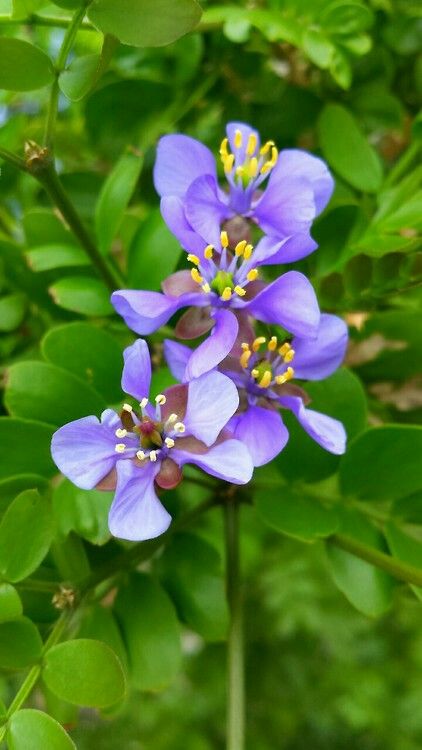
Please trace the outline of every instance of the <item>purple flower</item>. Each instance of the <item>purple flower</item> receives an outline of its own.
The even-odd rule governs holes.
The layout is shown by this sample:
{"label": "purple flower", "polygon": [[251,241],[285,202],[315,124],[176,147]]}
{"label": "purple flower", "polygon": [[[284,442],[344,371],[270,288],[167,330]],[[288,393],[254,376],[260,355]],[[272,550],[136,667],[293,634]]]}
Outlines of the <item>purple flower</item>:
{"label": "purple flower", "polygon": [[235,484],[245,484],[251,479],[253,467],[247,448],[223,429],[238,407],[239,399],[235,384],[223,374],[214,371],[186,385],[175,385],[156,397],[154,407],[148,400],[151,377],[151,363],[146,341],[138,340],[125,350],[122,389],[140,402],[139,410],[126,403],[119,414],[110,409],[104,411],[99,421],[94,415],[82,418],[65,425],[55,432],[52,441],[52,456],[59,469],[77,486],[83,489],[116,489],[109,515],[109,525],[112,535],[129,540],[143,540],[160,536],[168,527],[172,519],[157,497],[155,486],[167,489],[175,487],[182,479],[182,468],[185,463],[192,463],[211,475]]}
{"label": "purple flower", "polygon": [[[278,409],[282,407],[292,411],[306,432],[326,450],[335,454],[342,454],[345,450],[346,435],[342,424],[337,420],[307,408],[309,399],[304,389],[290,382],[294,377],[305,380],[320,380],[331,374],[342,362],[346,349],[348,337],[345,322],[334,315],[322,314],[318,335],[314,340],[295,338],[290,342],[280,343],[274,335],[268,340],[264,337],[258,337],[253,341],[242,345],[243,351],[238,360],[230,356],[220,365],[220,369],[232,378],[240,391],[240,408],[228,423],[233,435],[245,443],[252,457],[255,466],[263,465],[276,456],[285,447],[289,436]],[[165,341],[165,356],[173,374],[182,381],[188,376],[189,348],[172,341]]]}
{"label": "purple flower", "polygon": [[179,320],[175,330],[177,336],[186,339],[195,338],[211,330],[211,335],[192,352],[188,363],[189,379],[197,377],[217,366],[231,351],[239,337],[244,340],[251,316],[266,323],[281,325],[293,334],[302,338],[313,338],[317,335],[320,318],[318,303],[312,286],[303,274],[291,270],[268,285],[259,279],[259,267],[267,262],[268,245],[265,238],[259,242],[255,250],[246,240],[239,241],[234,248],[229,249],[229,239],[226,231],[221,232],[215,245],[209,244],[205,247],[200,237],[190,230],[192,247],[194,238],[199,254],[189,252],[188,259],[193,265],[191,271],[180,271],[167,278],[162,286],[164,293],[130,290],[117,291],[112,296],[112,303],[129,327],[139,334],[144,335],[151,333],[167,322],[174,313],[184,307],[192,308]]}
{"label": "purple flower", "polygon": [[159,142],[154,173],[155,187],[162,198],[161,205],[163,215],[168,225],[186,249],[190,249],[189,231],[195,232],[215,246],[218,239],[217,233],[223,223],[231,238],[244,239],[249,227],[255,223],[267,236],[268,263],[279,263],[296,261],[312,252],[318,246],[309,234],[312,222],[328,203],[333,190],[333,180],[324,161],[301,150],[287,148],[279,154],[273,141],[268,141],[261,147],[258,132],[246,124],[234,122],[227,125],[227,136],[220,145],[220,155],[228,185],[228,191],[223,191],[218,185],[216,163],[212,153],[207,147],[193,138],[180,134],[164,136]]}

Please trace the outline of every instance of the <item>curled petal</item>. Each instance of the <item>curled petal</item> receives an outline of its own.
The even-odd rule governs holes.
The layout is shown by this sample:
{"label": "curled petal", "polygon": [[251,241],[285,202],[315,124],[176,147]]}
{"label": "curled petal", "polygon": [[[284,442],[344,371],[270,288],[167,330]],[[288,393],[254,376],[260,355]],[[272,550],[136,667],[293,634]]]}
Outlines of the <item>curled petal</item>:
{"label": "curled petal", "polygon": [[172,454],[173,459],[181,466],[187,463],[191,463],[196,465],[208,474],[235,484],[246,484],[252,478],[253,468],[252,460],[246,446],[240,441],[233,439],[229,439],[220,443],[209,449],[206,453],[196,454],[181,450],[173,449]]}
{"label": "curled petal", "polygon": [[192,353],[186,368],[185,379],[191,380],[215,368],[229,353],[235,343],[238,331],[238,323],[235,314],[227,309],[219,309],[215,315],[215,325],[209,337],[196,348]]}
{"label": "curled petal", "polygon": [[320,320],[320,312],[316,296],[312,286],[304,275],[295,271],[289,271],[270,284],[253,299],[245,305],[247,312],[262,321],[268,323],[281,325],[295,335],[305,338],[316,338]]}
{"label": "curled petal", "polygon": [[165,532],[171,523],[171,517],[157,498],[154,487],[154,479],[160,468],[160,464],[148,463],[143,466],[138,466],[129,461],[119,461],[117,468],[118,477],[115,497],[109,512],[109,528],[113,536],[132,541],[142,541],[154,538]]}
{"label": "curled petal", "polygon": [[343,424],[339,421],[326,415],[320,413],[306,408],[300,398],[291,396],[284,396],[279,399],[280,404],[294,413],[299,422],[312,439],[314,440],[326,450],[334,454],[340,455],[344,453],[346,448],[346,433]]}
{"label": "curled petal", "polygon": [[310,232],[303,232],[280,240],[280,238],[268,236],[263,237],[257,245],[252,257],[253,265],[270,265],[295,262],[307,256],[315,250],[318,246],[309,233]]}
{"label": "curled petal", "polygon": [[276,165],[271,174],[268,186],[268,189],[276,191],[281,188],[286,179],[292,177],[305,178],[311,185],[313,192],[317,216],[323,210],[328,203],[332,194],[334,186],[334,181],[324,161],[313,155],[302,150],[296,149],[284,149],[280,154]]}
{"label": "curled petal", "polygon": [[183,294],[178,297],[170,297],[160,293],[149,291],[123,290],[112,293],[111,301],[116,310],[123,318],[128,326],[137,333],[141,335],[147,335],[152,333],[167,322],[177,310],[185,306],[200,304],[204,304],[204,294],[200,293]]}
{"label": "curled petal", "polygon": [[162,198],[160,203],[161,213],[165,222],[170,230],[179,241],[182,247],[187,251],[202,257],[203,251],[206,244],[201,236],[196,233],[186,219],[184,201],[178,196],[169,195]]}
{"label": "curled petal", "polygon": [[177,342],[165,338],[163,345],[165,359],[172,374],[179,382],[184,382],[187,363],[193,351],[188,347]]}
{"label": "curled petal", "polygon": [[174,489],[182,480],[182,471],[178,465],[170,458],[166,458],[162,461],[160,469],[155,479],[156,484],[163,489]]}
{"label": "curled petal", "polygon": [[149,395],[151,380],[151,362],[148,347],[144,340],[138,339],[135,343],[124,350],[124,365],[121,384],[124,392],[139,400]]}
{"label": "curled petal", "polygon": [[288,176],[282,183],[275,185],[270,181],[263,195],[254,208],[254,216],[262,229],[265,233],[283,238],[300,233],[307,232],[316,214],[313,191],[311,185],[306,179]]}
{"label": "curled petal", "polygon": [[247,447],[255,466],[261,466],[269,462],[283,450],[289,438],[289,434],[278,411],[272,410],[258,406],[249,406],[246,411],[233,417],[229,425],[234,437],[243,442]]}
{"label": "curled petal", "polygon": [[209,447],[215,442],[219,434],[238,407],[239,399],[236,387],[232,380],[219,372],[215,371],[205,374],[189,383],[188,388],[188,399],[186,413],[184,420],[187,432],[203,442]]}
{"label": "curled petal", "polygon": [[296,338],[292,341],[292,346],[295,352],[294,363],[295,377],[308,380],[320,380],[332,374],[340,365],[344,358],[348,341],[348,331],[346,323],[339,317],[322,313],[317,338],[312,340],[307,340]]}
{"label": "curled petal", "polygon": [[210,314],[210,311],[208,307],[201,308],[197,307],[190,307],[179,319],[175,327],[175,333],[177,337],[187,340],[195,339],[207,332],[213,327],[214,321]]}
{"label": "curled petal", "polygon": [[232,211],[224,201],[220,195],[216,178],[210,175],[202,175],[191,184],[186,193],[185,200],[185,212],[187,220],[192,227],[206,242],[205,244],[211,244],[215,247],[220,247],[220,225],[234,213]]}
{"label": "curled petal", "polygon": [[191,183],[199,176],[205,174],[216,175],[215,159],[211,151],[197,140],[182,134],[175,134],[162,137],[158,143],[156,160],[153,175],[155,187],[160,196],[172,195],[183,196]]}

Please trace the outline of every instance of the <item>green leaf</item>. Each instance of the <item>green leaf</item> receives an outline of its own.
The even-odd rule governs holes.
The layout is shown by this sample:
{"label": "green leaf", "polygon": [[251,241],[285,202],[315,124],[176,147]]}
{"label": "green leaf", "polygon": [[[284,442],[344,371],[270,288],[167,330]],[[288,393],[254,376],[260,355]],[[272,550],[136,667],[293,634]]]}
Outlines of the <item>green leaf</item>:
{"label": "green leaf", "polygon": [[406,496],[422,488],[422,477],[420,469],[420,459],[422,452],[422,427],[411,425],[389,425],[369,429],[353,441],[342,460],[340,468],[340,481],[343,492],[350,495],[355,495],[367,500],[390,500]]}
{"label": "green leaf", "polygon": [[22,615],[22,603],[18,593],[14,587],[7,583],[0,583],[0,622],[9,621],[17,618]]}
{"label": "green leaf", "polygon": [[370,146],[354,118],[347,109],[340,105],[328,104],[323,110],[318,123],[318,129],[320,142],[323,153],[330,165],[343,179],[357,189],[369,192],[376,192],[380,188],[382,180],[382,168],[380,160],[374,149]]}
{"label": "green leaf", "polygon": [[47,333],[40,344],[43,355],[50,363],[64,368],[91,386],[104,397],[105,401],[110,404],[120,400],[122,396],[121,383],[121,378],[123,359],[122,349],[114,337],[102,329],[84,322],[76,322],[50,329]]}
{"label": "green leaf", "polygon": [[122,636],[115,617],[113,613],[109,607],[98,604],[94,604],[84,615],[81,623],[81,627],[78,633],[78,638],[94,638],[103,642],[111,648],[118,657],[126,673],[127,670],[127,655]]}
{"label": "green leaf", "polygon": [[[371,617],[376,617],[384,613],[391,605],[394,582],[385,572],[377,568],[347,552],[328,543],[327,548],[328,560],[333,578],[337,586],[356,609]],[[374,526],[362,516],[354,511],[342,509],[340,532],[378,550],[385,551],[383,540],[382,536]]]}
{"label": "green leaf", "polygon": [[111,248],[112,242],[121,225],[125,211],[138,181],[143,161],[141,157],[131,153],[126,153],[119,160],[103,184],[96,207],[95,217],[96,231],[100,250],[103,254],[107,254]]}
{"label": "green leaf", "polygon": [[38,631],[34,624],[26,616],[6,622],[0,623],[0,668],[5,669],[21,669],[31,665],[40,660],[42,652],[42,641]]}
{"label": "green leaf", "polygon": [[7,743],[9,750],[56,750],[76,750],[76,746],[61,725],[46,713],[33,709],[23,709],[14,713],[8,723],[7,736]]}
{"label": "green leaf", "polygon": [[223,640],[227,635],[228,616],[221,562],[218,552],[206,541],[192,534],[179,534],[169,544],[159,562],[160,575],[175,604],[181,619],[208,641]]}
{"label": "green leaf", "polygon": [[100,64],[101,58],[100,54],[91,54],[75,58],[66,70],[61,73],[59,77],[59,85],[61,90],[67,98],[73,101],[78,101],[84,97],[91,89],[97,73]]}
{"label": "green leaf", "polygon": [[357,371],[366,381],[403,380],[418,375],[422,369],[422,331],[419,312],[395,310],[387,310],[370,316],[361,332],[362,340],[373,341],[374,345],[371,359],[358,366]]}
{"label": "green leaf", "polygon": [[[384,531],[391,553],[400,560],[422,571],[422,546],[421,542],[405,533],[393,522],[389,522],[386,526]],[[411,587],[419,599],[422,600],[422,587],[412,585]]]}
{"label": "green leaf", "polygon": [[8,417],[0,417],[0,444],[8,449],[0,450],[0,479],[11,477],[22,474],[35,474],[47,477],[52,476],[56,470],[50,454],[50,445],[53,428],[49,425],[30,420],[16,419]]}
{"label": "green leaf", "polygon": [[196,0],[120,0],[117,6],[114,0],[94,0],[88,9],[88,16],[92,23],[102,32],[115,35],[121,42],[138,47],[161,46],[169,44],[190,31],[198,24],[201,16],[201,9]]}
{"label": "green leaf", "polygon": [[63,536],[67,536],[71,531],[75,531],[80,536],[94,544],[104,544],[110,537],[108,526],[108,513],[114,493],[92,490],[88,491],[77,488],[65,479],[54,489],[52,502],[54,514],[57,521],[58,530]]}
{"label": "green leaf", "polygon": [[332,43],[325,35],[321,29],[314,29],[310,28],[305,31],[303,39],[303,48],[310,60],[323,69],[328,68],[335,50],[335,49]]}
{"label": "green leaf", "polygon": [[157,209],[150,212],[147,218],[141,225],[132,242],[129,253],[128,266],[128,283],[135,288],[139,287],[143,289],[158,290],[163,279],[175,271],[181,254],[180,243],[168,229],[163,221],[160,211]]}
{"label": "green leaf", "polygon": [[57,425],[92,414],[100,414],[107,404],[105,401],[93,388],[71,373],[48,363],[39,362],[22,361],[11,366],[8,371],[5,398],[5,403],[10,412],[14,416],[37,419]]}
{"label": "green leaf", "polygon": [[105,707],[115,704],[123,698],[125,693],[125,678],[120,662],[110,647],[99,641],[88,639],[77,639],[54,646],[47,653],[44,660],[43,678],[49,689],[60,698],[76,705],[98,707]]}
{"label": "green leaf", "polygon": [[87,277],[77,276],[73,277],[66,277],[57,282],[50,287],[49,291],[55,303],[62,308],[85,315],[94,316],[104,316],[111,315],[114,311],[109,299],[111,295],[105,285],[99,280]]}
{"label": "green leaf", "polygon": [[327,7],[321,15],[321,25],[328,33],[344,36],[356,34],[367,29],[372,25],[374,17],[372,12],[369,7],[359,2],[337,2],[333,3],[327,3]]}
{"label": "green leaf", "polygon": [[164,590],[147,575],[138,573],[131,576],[129,583],[119,589],[115,605],[116,614],[121,626],[128,653],[133,687],[140,690],[159,690],[164,688],[174,679],[181,665],[180,631],[173,605]]}
{"label": "green leaf", "polygon": [[[306,390],[311,398],[310,408],[338,419],[344,424],[349,441],[366,426],[366,398],[361,384],[354,374],[347,370],[342,368],[324,381],[307,383]],[[339,464],[340,458],[329,453],[317,444],[303,429],[291,413],[283,410],[282,415],[289,431],[289,442],[276,460],[277,467],[287,479],[292,480],[302,479],[309,482],[320,480],[335,472]]]}
{"label": "green leaf", "polygon": [[54,71],[52,63],[48,56],[40,49],[22,40],[0,36],[0,58],[2,62],[0,70],[0,89],[15,91],[29,91],[43,87],[50,83],[54,77]]}
{"label": "green leaf", "polygon": [[14,293],[0,298],[0,332],[7,332],[15,330],[22,322],[25,315],[27,303],[25,295],[18,293]]}
{"label": "green leaf", "polygon": [[281,487],[277,490],[271,489],[259,489],[253,497],[259,514],[264,522],[277,531],[305,542],[314,542],[335,532],[339,524],[338,516],[336,510],[322,506],[317,500],[306,495],[306,491],[291,488],[287,485]]}
{"label": "green leaf", "polygon": [[0,524],[0,573],[3,578],[12,582],[20,581],[32,573],[39,566],[49,549],[54,533],[54,526],[49,503],[34,490],[26,490],[16,497],[6,511]]}
{"label": "green leaf", "polygon": [[406,522],[416,524],[422,524],[422,490],[394,501],[391,510],[391,515],[400,522]]}
{"label": "green leaf", "polygon": [[54,243],[33,248],[27,251],[25,254],[28,264],[34,272],[41,272],[57,268],[89,265],[90,262],[86,254],[81,248],[67,244],[58,244]]}

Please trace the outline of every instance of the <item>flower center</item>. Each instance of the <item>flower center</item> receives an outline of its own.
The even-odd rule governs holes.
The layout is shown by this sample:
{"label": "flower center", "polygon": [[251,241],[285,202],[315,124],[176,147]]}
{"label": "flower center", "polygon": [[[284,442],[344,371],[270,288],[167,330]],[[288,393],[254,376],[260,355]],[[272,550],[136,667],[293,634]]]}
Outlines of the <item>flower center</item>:
{"label": "flower center", "polygon": [[[272,336],[268,341],[264,336],[255,338],[251,346],[247,343],[242,343],[243,352],[239,360],[241,367],[249,374],[255,385],[265,390],[271,386],[284,384],[294,377],[294,368],[288,365],[294,358],[295,353],[289,342],[285,342],[279,347],[277,336]],[[266,345],[266,352],[260,352],[262,345]]]}
{"label": "flower center", "polygon": [[249,282],[256,280],[259,274],[258,269],[253,267],[253,246],[245,240],[238,242],[234,248],[230,250],[228,236],[226,231],[220,231],[221,251],[215,254],[215,248],[209,244],[204,250],[204,260],[202,261],[196,255],[189,253],[186,259],[194,265],[191,271],[192,279],[201,286],[202,290],[207,294],[214,292],[225,302],[231,301],[233,294],[239,298],[245,296],[246,292],[245,288]]}
{"label": "flower center", "polygon": [[154,462],[165,457],[169,450],[174,447],[177,436],[184,433],[186,428],[184,424],[174,412],[164,420],[161,413],[161,407],[167,403],[165,394],[158,394],[155,399],[155,417],[150,416],[153,407],[149,406],[148,398],[141,399],[139,411],[135,409],[129,404],[123,404],[120,416],[122,426],[114,431],[117,438],[128,438],[128,444],[123,442],[115,444],[115,452],[125,454],[129,458],[136,458],[141,462],[147,460]]}
{"label": "flower center", "polygon": [[230,151],[229,141],[227,137],[222,140],[219,152],[226,176],[231,181],[235,181],[238,187],[248,188],[251,183],[255,184],[262,182],[275,166],[278,159],[278,151],[273,141],[267,141],[258,151],[257,146],[257,136],[253,132],[249,136],[244,149],[243,136],[241,130],[236,130],[234,138],[234,152]]}

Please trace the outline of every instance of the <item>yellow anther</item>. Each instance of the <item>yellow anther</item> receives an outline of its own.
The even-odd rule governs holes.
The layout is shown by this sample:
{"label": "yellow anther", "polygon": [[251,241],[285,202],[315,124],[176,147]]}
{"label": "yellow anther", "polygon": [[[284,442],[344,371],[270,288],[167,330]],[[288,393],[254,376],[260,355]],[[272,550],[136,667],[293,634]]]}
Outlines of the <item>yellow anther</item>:
{"label": "yellow anther", "polygon": [[206,294],[210,293],[211,289],[211,288],[208,282],[206,282],[202,285],[202,289]]}
{"label": "yellow anther", "polygon": [[143,450],[139,450],[138,452],[137,450],[136,457],[141,461],[143,461],[145,459],[146,455]]}
{"label": "yellow anther", "polygon": [[220,237],[221,244],[223,248],[227,248],[229,244],[229,240],[228,235],[226,231],[222,231],[221,230]]}
{"label": "yellow anther", "polygon": [[141,409],[143,409],[147,406],[148,402],[148,398],[145,397],[141,399],[140,404]]}
{"label": "yellow anther", "polygon": [[242,135],[241,131],[237,129],[235,132],[234,140],[234,144],[237,149],[242,147]]}
{"label": "yellow anther", "polygon": [[278,352],[284,359],[284,357],[291,348],[291,347],[290,343],[286,342],[279,348]]}
{"label": "yellow anther", "polygon": [[157,458],[157,451],[153,450],[151,450],[149,454],[149,458],[151,462],[156,462]]}
{"label": "yellow anther", "polygon": [[182,422],[178,422],[174,425],[174,429],[176,432],[181,434],[185,432],[185,426]]}
{"label": "yellow anther", "polygon": [[174,447],[175,443],[175,442],[172,438],[168,437],[166,437],[164,441],[166,446],[170,449],[170,448]]}
{"label": "yellow anther", "polygon": [[223,159],[224,170],[226,174],[229,174],[232,170],[234,162],[234,154],[230,154],[221,158]]}
{"label": "yellow anther", "polygon": [[247,368],[249,360],[253,353],[249,350],[245,350],[240,357],[239,361],[242,368]]}
{"label": "yellow anther", "polygon": [[242,166],[237,166],[235,172],[236,176],[242,178],[245,172],[245,168]]}
{"label": "yellow anther", "polygon": [[196,267],[191,269],[191,276],[193,280],[194,281],[199,284],[202,284],[204,280],[203,279],[203,278],[198,271]]}
{"label": "yellow anther", "polygon": [[269,140],[271,141],[268,141],[262,146],[260,150],[260,154],[265,156],[269,151],[270,151],[271,147],[275,145],[273,141]]}
{"label": "yellow anther", "polygon": [[250,349],[249,344],[245,342],[241,343],[241,346],[242,350],[246,351]]}
{"label": "yellow anther", "polygon": [[259,374],[259,370],[255,368],[251,370],[251,375],[254,379],[258,378]]}
{"label": "yellow anther", "polygon": [[256,149],[257,143],[257,137],[255,133],[251,133],[249,136],[246,151],[246,155],[251,156],[253,155]]}
{"label": "yellow anther", "polygon": [[278,344],[277,338],[276,336],[272,336],[268,344],[268,347],[267,347],[269,351],[275,351],[275,350],[277,347],[277,342]]}
{"label": "yellow anther", "polygon": [[116,437],[120,438],[124,438],[127,434],[127,430],[123,428],[117,428],[115,432]]}
{"label": "yellow anther", "polygon": [[125,451],[126,447],[126,445],[122,443],[119,443],[115,445],[115,452],[119,453],[123,453]]}
{"label": "yellow anther", "polygon": [[171,413],[167,419],[167,423],[170,424],[172,424],[178,420],[178,415],[174,413]]}
{"label": "yellow anther", "polygon": [[270,370],[266,370],[258,384],[259,388],[268,388],[272,380],[272,373]]}
{"label": "yellow anther", "polygon": [[163,394],[159,394],[155,397],[155,401],[157,405],[163,406],[166,402],[166,396]]}
{"label": "yellow anther", "polygon": [[252,344],[252,348],[254,352],[257,352],[262,344],[266,343],[266,338],[262,336],[256,338],[255,339]]}
{"label": "yellow anther", "polygon": [[253,178],[257,175],[258,169],[258,161],[256,157],[252,157],[250,160],[249,166],[248,168],[249,176]]}
{"label": "yellow anther", "polygon": [[272,167],[277,163],[278,157],[278,150],[274,145],[271,150],[271,158],[270,162]]}
{"label": "yellow anther", "polygon": [[224,156],[228,156],[228,138],[226,137],[221,141],[219,152],[222,157]]}
{"label": "yellow anther", "polygon": [[288,367],[285,373],[281,375],[277,375],[275,379],[277,385],[281,385],[292,379],[294,376],[294,371],[292,367]]}
{"label": "yellow anther", "polygon": [[293,360],[295,355],[295,351],[292,349],[290,349],[284,356],[284,362],[288,363],[292,361]]}
{"label": "yellow anther", "polygon": [[210,259],[213,257],[213,253],[214,249],[213,245],[207,245],[207,246],[204,251],[204,256],[206,259]]}
{"label": "yellow anther", "polygon": [[238,296],[242,297],[245,296],[246,292],[246,290],[239,285],[237,285],[234,287],[234,291]]}
{"label": "yellow anther", "polygon": [[247,244],[245,247],[244,253],[244,257],[247,261],[251,256],[253,251],[253,245],[251,244]]}
{"label": "yellow anther", "polygon": [[247,242],[246,240],[242,240],[236,244],[235,249],[234,251],[236,256],[239,257],[243,255]]}
{"label": "yellow anther", "polygon": [[254,268],[247,273],[247,279],[250,283],[251,282],[257,279],[259,274],[258,269]]}
{"label": "yellow anther", "polygon": [[122,407],[122,410],[127,411],[125,412],[131,413],[133,411],[133,407],[130,404],[124,403]]}
{"label": "yellow anther", "polygon": [[231,298],[232,294],[232,290],[229,286],[225,287],[220,297],[223,301],[229,301]]}
{"label": "yellow anther", "polygon": [[264,175],[265,174],[269,172],[272,168],[272,167],[269,161],[265,163],[264,163],[260,170],[260,173]]}
{"label": "yellow anther", "polygon": [[194,254],[189,253],[187,256],[188,263],[189,261],[197,266],[199,266],[200,262],[199,258]]}

